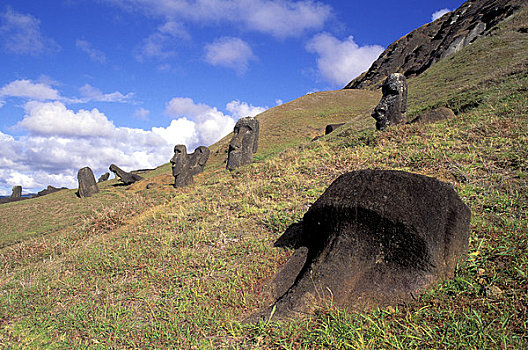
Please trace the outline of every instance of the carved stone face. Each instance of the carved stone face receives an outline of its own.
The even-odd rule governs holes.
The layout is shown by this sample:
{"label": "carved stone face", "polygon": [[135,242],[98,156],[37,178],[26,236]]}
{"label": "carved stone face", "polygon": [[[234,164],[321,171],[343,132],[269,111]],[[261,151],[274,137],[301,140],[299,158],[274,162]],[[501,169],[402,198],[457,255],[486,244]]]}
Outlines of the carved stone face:
{"label": "carved stone face", "polygon": [[171,159],[170,161],[172,165],[172,173],[174,177],[176,177],[184,172],[186,168],[187,162],[187,153],[186,146],[184,145],[176,145],[174,149],[174,155]]}
{"label": "carved stone face", "polygon": [[259,125],[257,120],[253,118],[248,117],[239,119],[234,129],[234,134],[229,145],[229,151],[227,169],[234,169],[240,166],[248,164],[253,161],[253,154],[257,151],[258,147]]}
{"label": "carved stone face", "polygon": [[382,85],[382,90],[383,96],[379,103],[372,113],[372,117],[376,120],[376,126],[378,130],[384,129],[385,127],[396,124],[404,123],[406,114],[407,90],[407,86],[405,76],[399,73],[394,73],[389,76]]}

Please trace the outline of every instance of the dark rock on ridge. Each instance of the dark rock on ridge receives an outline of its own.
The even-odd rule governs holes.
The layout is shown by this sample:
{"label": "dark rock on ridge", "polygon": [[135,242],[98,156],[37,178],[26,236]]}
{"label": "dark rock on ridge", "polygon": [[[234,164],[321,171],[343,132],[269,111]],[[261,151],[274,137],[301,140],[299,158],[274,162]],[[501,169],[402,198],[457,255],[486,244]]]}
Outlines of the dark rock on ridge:
{"label": "dark rock on ridge", "polygon": [[129,185],[133,183],[143,179],[142,177],[136,174],[126,172],[121,169],[116,165],[115,164],[111,164],[109,168],[109,170],[113,172],[118,179],[123,183],[127,185]]}
{"label": "dark rock on ridge", "polygon": [[274,317],[281,319],[299,316],[312,311],[314,303],[321,299],[330,300],[337,306],[360,310],[399,304],[418,296],[427,288],[453,275],[458,260],[467,250],[469,234],[470,211],[450,185],[430,177],[398,171],[364,170],[344,174],[337,179],[312,206],[304,216],[301,232],[296,227],[284,241],[303,244],[272,280],[267,292],[278,299],[273,306],[250,317],[249,322],[270,316],[271,310],[275,308]]}
{"label": "dark rock on ridge", "polygon": [[480,37],[489,33],[490,29],[517,11],[526,0],[469,0],[464,3],[456,10],[447,14],[433,22],[422,26],[401,38],[390,45],[371,66],[368,71],[356,78],[346,85],[345,89],[376,89],[389,74],[395,72],[403,73],[407,78],[419,75],[435,63],[467,46]]}
{"label": "dark rock on ridge", "polygon": [[83,167],[85,168],[80,169],[77,176],[79,185],[77,194],[80,198],[89,197],[99,192],[99,190],[92,170],[88,167]]}
{"label": "dark rock on ridge", "polygon": [[440,107],[433,110],[428,111],[423,114],[418,116],[408,123],[427,123],[450,119],[454,118],[455,116],[454,112],[450,108],[444,107]]}

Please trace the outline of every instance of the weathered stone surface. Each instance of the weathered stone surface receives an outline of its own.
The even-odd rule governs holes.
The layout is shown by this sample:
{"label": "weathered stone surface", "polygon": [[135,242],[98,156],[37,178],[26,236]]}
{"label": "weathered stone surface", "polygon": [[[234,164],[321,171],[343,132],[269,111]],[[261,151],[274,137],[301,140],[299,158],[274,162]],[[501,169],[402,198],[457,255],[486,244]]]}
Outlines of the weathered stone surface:
{"label": "weathered stone surface", "polygon": [[127,185],[129,185],[133,183],[143,179],[142,177],[136,174],[126,172],[121,169],[116,165],[115,164],[111,164],[109,168],[109,170],[113,172],[118,180]]}
{"label": "weathered stone surface", "polygon": [[423,114],[418,116],[408,123],[429,123],[444,120],[450,119],[456,117],[456,116],[452,110],[446,107],[442,107],[429,111],[428,111]]}
{"label": "weathered stone surface", "polygon": [[187,186],[193,183],[193,176],[202,172],[206,164],[210,154],[210,150],[204,146],[198,146],[192,154],[187,154],[186,145],[176,145],[174,149],[174,155],[170,161],[172,165],[172,172],[175,179],[174,186],[175,188]]}
{"label": "weathered stone surface", "polygon": [[210,151],[207,147],[203,146],[198,146],[192,154],[189,155],[189,168],[191,175],[195,175],[203,172],[205,166],[208,160],[210,155]]}
{"label": "weathered stone surface", "polygon": [[110,175],[110,174],[111,173],[107,172],[103,174],[99,177],[99,178],[97,182],[100,183],[108,180]]}
{"label": "weathered stone surface", "polygon": [[10,197],[12,199],[18,199],[22,197],[22,186],[21,186],[17,185],[19,186],[14,186],[12,189],[12,193]]}
{"label": "weathered stone surface", "polygon": [[186,145],[176,145],[174,149],[174,155],[170,161],[172,165],[172,173],[175,179],[174,188],[182,187],[187,186],[193,183],[193,177],[189,169],[189,155],[187,154]]}
{"label": "weathered stone surface", "polygon": [[49,185],[48,184],[47,188],[42,190],[37,193],[36,197],[38,197],[53,193],[64,189],[68,189],[65,187],[57,188],[53,186]]}
{"label": "weathered stone surface", "polygon": [[416,76],[422,73],[435,63],[469,45],[480,37],[489,34],[492,28],[518,10],[526,0],[471,0],[465,2],[457,9],[432,22],[422,26],[401,38],[390,45],[371,66],[368,71],[351,81],[345,88],[360,89],[377,89],[382,81],[392,72],[401,72],[408,78]]}
{"label": "weathered stone surface", "polygon": [[83,167],[85,168],[80,169],[77,176],[79,185],[77,195],[82,198],[85,197],[89,197],[99,192],[99,190],[92,170],[88,167]]}
{"label": "weathered stone surface", "polygon": [[[250,320],[269,316],[274,306],[276,318],[296,317],[311,312],[314,304],[322,299],[331,300],[335,305],[352,309],[367,309],[392,305],[411,300],[436,283],[453,276],[457,261],[467,250],[469,233],[470,211],[450,185],[430,177],[398,171],[364,170],[345,174],[339,177],[312,206],[304,216],[301,231],[294,229],[301,236],[296,239],[288,238],[287,242],[302,242],[302,249],[296,253],[272,280],[270,291],[271,295],[283,293],[270,308],[253,316]],[[284,281],[292,282],[291,286],[286,289]]]}
{"label": "weathered stone surface", "polygon": [[334,131],[336,129],[342,126],[343,125],[345,125],[345,123],[341,123],[337,124],[330,124],[326,126],[325,131],[325,135],[327,135]]}
{"label": "weathered stone surface", "polygon": [[259,129],[259,122],[256,118],[246,117],[238,120],[234,128],[234,135],[230,142],[229,147],[227,165],[227,169],[232,170],[244,165],[251,164],[253,161],[253,156],[257,151],[258,147]]}
{"label": "weathered stone surface", "polygon": [[407,83],[404,75],[399,73],[394,73],[389,75],[382,85],[382,91],[383,95],[379,103],[372,113],[372,117],[376,120],[376,129],[381,130],[389,126],[398,124],[405,123],[407,108]]}

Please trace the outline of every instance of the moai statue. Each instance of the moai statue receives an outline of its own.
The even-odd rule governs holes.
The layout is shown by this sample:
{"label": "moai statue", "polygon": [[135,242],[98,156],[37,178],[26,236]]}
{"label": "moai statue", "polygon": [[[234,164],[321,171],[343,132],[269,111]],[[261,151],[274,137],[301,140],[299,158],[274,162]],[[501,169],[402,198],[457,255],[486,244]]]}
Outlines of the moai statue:
{"label": "moai statue", "polygon": [[78,192],[78,196],[82,198],[85,197],[89,197],[94,194],[99,192],[99,190],[92,170],[88,167],[83,167],[85,168],[80,169],[77,176],[79,185]]}
{"label": "moai statue", "polygon": [[142,177],[136,174],[126,172],[114,164],[111,164],[109,168],[115,175],[120,181],[127,185],[129,185],[135,182],[143,179]]}
{"label": "moai statue", "polygon": [[108,180],[110,175],[110,174],[111,173],[107,172],[103,174],[99,177],[99,178],[97,182],[100,183]]}
{"label": "moai statue", "polygon": [[249,164],[253,162],[253,156],[256,152],[258,147],[259,129],[259,122],[256,118],[246,117],[238,120],[234,128],[234,137],[230,140],[227,164],[227,169],[232,170],[244,165]]}
{"label": "moai statue", "polygon": [[187,186],[193,183],[193,178],[189,170],[189,159],[185,145],[176,145],[174,149],[174,155],[170,161],[172,165],[172,173],[175,178],[174,188],[182,187]]}
{"label": "moai statue", "polygon": [[208,159],[211,151],[205,146],[200,146],[191,154],[187,154],[186,145],[176,145],[174,149],[174,155],[170,161],[172,165],[172,172],[175,179],[174,188],[187,186],[193,183],[193,176],[202,172]]}
{"label": "moai statue", "polygon": [[12,199],[20,199],[22,196],[22,186],[14,186],[12,189],[12,193],[10,197]]}
{"label": "moai statue", "polygon": [[192,176],[203,172],[205,166],[208,160],[210,154],[210,150],[204,146],[198,146],[192,154],[188,155],[189,159],[189,168]]}
{"label": "moai statue", "polygon": [[392,125],[405,123],[407,107],[407,85],[405,76],[400,73],[393,73],[387,77],[382,86],[382,90],[383,96],[379,103],[372,113],[372,117],[376,120],[376,129],[381,130]]}

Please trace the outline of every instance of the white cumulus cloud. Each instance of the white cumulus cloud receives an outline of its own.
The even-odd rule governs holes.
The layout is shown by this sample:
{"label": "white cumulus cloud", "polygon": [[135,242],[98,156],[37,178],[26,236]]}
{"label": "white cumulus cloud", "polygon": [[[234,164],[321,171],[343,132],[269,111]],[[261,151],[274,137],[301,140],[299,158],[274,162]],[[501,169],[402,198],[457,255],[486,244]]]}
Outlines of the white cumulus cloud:
{"label": "white cumulus cloud", "polygon": [[15,11],[11,8],[7,7],[6,11],[0,14],[0,40],[7,51],[17,54],[23,54],[38,55],[44,53],[49,53],[59,51],[60,47],[54,40],[43,35],[40,29],[40,21],[32,15],[19,13]]}
{"label": "white cumulus cloud", "polygon": [[431,16],[431,21],[435,21],[436,19],[440,18],[445,14],[451,12],[451,10],[447,8],[444,8],[434,12]]}
{"label": "white cumulus cloud", "polygon": [[43,83],[36,83],[29,80],[24,79],[22,80],[16,80],[7,84],[0,89],[0,97],[17,97],[34,99],[41,100],[56,100],[60,98],[59,92],[55,89],[48,85]]}
{"label": "white cumulus cloud", "polygon": [[248,70],[249,61],[255,59],[255,57],[249,44],[239,38],[229,37],[223,37],[205,46],[205,60],[212,65],[217,66],[224,66],[235,70],[239,75],[244,73]]}
{"label": "white cumulus cloud", "polygon": [[240,118],[249,116],[253,117],[265,111],[267,107],[254,106],[249,104],[245,102],[242,102],[238,100],[233,100],[226,105],[226,110],[231,113],[233,117],[237,120]]}
{"label": "white cumulus cloud", "polygon": [[360,47],[351,36],[342,41],[328,33],[320,33],[312,38],[307,44],[306,49],[310,52],[318,54],[317,63],[319,73],[323,78],[329,82],[338,86],[343,85],[347,83],[358,75],[367,70],[383,51],[383,47],[376,45],[368,45]]}

